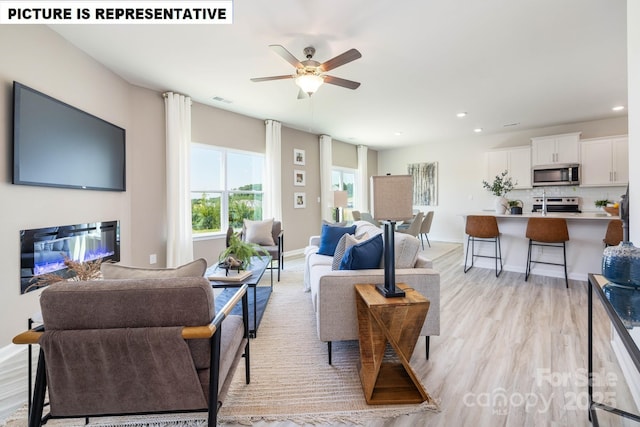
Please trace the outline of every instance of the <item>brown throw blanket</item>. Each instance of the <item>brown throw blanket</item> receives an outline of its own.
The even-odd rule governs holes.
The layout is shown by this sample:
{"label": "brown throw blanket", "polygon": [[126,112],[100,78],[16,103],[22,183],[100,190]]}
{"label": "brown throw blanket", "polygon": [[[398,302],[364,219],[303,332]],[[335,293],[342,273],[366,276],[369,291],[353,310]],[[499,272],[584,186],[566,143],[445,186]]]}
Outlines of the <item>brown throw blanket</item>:
{"label": "brown throw blanket", "polygon": [[181,327],[46,331],[40,339],[40,344],[45,354],[51,414],[55,416],[70,416],[206,409],[207,404],[187,345],[181,336]]}

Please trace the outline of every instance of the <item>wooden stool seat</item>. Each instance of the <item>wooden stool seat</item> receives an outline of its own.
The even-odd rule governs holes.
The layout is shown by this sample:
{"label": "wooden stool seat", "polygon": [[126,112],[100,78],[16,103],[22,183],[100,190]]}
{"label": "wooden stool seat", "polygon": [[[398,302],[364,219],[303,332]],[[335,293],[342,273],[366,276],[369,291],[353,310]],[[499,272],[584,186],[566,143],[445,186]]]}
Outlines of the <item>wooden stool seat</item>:
{"label": "wooden stool seat", "polygon": [[[563,266],[566,286],[568,289],[568,281],[566,261],[566,242],[569,241],[569,236],[566,219],[562,218],[529,218],[526,231],[526,236],[529,240],[527,263],[525,277],[525,281],[527,281],[531,270],[531,262],[544,264]],[[558,263],[532,260],[532,246],[562,247],[563,251],[563,263]]]}

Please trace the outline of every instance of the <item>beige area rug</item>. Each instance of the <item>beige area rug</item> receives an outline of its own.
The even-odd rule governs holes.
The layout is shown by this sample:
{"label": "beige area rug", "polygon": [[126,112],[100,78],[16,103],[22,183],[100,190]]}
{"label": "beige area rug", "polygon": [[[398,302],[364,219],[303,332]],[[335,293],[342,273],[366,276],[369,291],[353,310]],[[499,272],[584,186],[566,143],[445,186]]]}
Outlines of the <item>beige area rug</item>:
{"label": "beige area rug", "polygon": [[[302,284],[303,258],[286,260],[281,282],[274,282],[274,290],[259,328],[257,337],[251,341],[251,383],[247,386],[244,381],[244,365],[239,365],[231,387],[219,414],[219,423],[225,425],[249,425],[266,422],[325,425],[343,424],[362,425],[407,414],[440,410],[437,399],[433,398],[419,405],[366,405],[358,374],[359,351],[357,341],[333,343],[332,365],[328,365],[326,344],[317,339],[315,319],[309,293],[304,293]],[[164,427],[206,426],[206,414],[201,413],[130,417],[90,418],[88,426],[112,427],[129,426]],[[433,260],[455,249],[459,244],[431,242],[432,247],[425,246],[424,255]],[[7,420],[6,427],[23,427],[27,425],[25,407]],[[85,426],[83,420],[50,420],[46,426]],[[417,378],[424,378],[425,373],[416,370]],[[266,274],[262,284],[268,284],[269,278]],[[418,345],[416,351],[424,350]]]}
{"label": "beige area rug", "polygon": [[367,405],[358,374],[359,350],[357,341],[333,343],[332,365],[328,365],[327,344],[318,340],[310,294],[303,292],[300,273],[287,271],[285,266],[284,280],[276,285],[255,340],[251,344],[251,385],[244,384],[244,370],[238,369],[226,400],[219,413],[219,420],[226,423],[249,424],[259,420],[270,421],[289,421],[300,424],[366,423],[374,419],[380,419],[429,410],[438,411],[436,400],[431,399],[419,405]]}
{"label": "beige area rug", "polygon": [[430,248],[425,239],[424,244],[424,249],[420,251],[422,255],[428,259],[435,260],[455,250],[462,245],[459,243],[442,242],[434,241],[430,241],[431,245]]}

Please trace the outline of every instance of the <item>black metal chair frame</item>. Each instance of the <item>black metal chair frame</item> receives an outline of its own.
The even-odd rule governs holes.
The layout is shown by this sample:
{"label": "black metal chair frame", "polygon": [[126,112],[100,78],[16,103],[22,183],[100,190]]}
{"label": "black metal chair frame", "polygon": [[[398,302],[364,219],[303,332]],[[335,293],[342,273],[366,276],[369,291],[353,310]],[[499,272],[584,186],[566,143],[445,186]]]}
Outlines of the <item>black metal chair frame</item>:
{"label": "black metal chair frame", "polygon": [[[465,255],[464,273],[468,272],[474,265],[474,258],[478,257],[495,259],[496,278],[500,275],[503,270],[503,265],[501,255],[501,249],[499,235],[495,237],[491,238],[480,238],[469,235],[467,242],[467,247]],[[475,253],[475,241],[494,243],[494,256],[486,255],[480,255]],[[471,264],[467,269],[467,265],[469,250],[469,246],[471,246]],[[498,270],[498,260],[500,265],[500,270]]]}
{"label": "black metal chair frame", "polygon": [[[565,278],[566,288],[568,288],[568,280],[566,260],[566,242],[552,243],[545,243],[537,242],[529,238],[528,252],[527,259],[527,265],[525,275],[525,281],[527,281],[530,274],[531,268],[531,263],[545,264],[550,265],[563,266]],[[555,263],[546,261],[542,261],[532,260],[532,246],[543,246],[559,248],[561,247],[563,250],[563,263]]]}
{"label": "black metal chair frame", "polygon": [[269,268],[271,270],[277,268],[277,281],[280,282],[280,273],[284,266],[283,237],[283,229],[278,236],[277,247],[278,245],[277,261],[278,265],[274,268],[273,263],[276,258],[272,257]]}

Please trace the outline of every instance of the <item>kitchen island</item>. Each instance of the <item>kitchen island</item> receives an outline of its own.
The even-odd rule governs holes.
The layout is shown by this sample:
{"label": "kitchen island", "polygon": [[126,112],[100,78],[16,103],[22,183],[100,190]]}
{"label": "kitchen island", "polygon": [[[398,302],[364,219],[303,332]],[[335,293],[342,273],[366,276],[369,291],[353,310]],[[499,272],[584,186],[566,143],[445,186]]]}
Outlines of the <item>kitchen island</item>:
{"label": "kitchen island", "polygon": [[[603,212],[589,212],[585,213],[547,213],[546,217],[553,218],[566,218],[570,239],[566,244],[568,279],[587,281],[587,273],[600,273],[604,245],[603,241],[609,221],[613,219],[619,219],[619,216],[610,216]],[[463,233],[467,215],[481,215],[496,216],[499,227],[503,266],[503,270],[524,273],[526,269],[528,242],[526,236],[527,220],[532,217],[543,217],[542,213],[525,213],[520,215],[502,214],[486,211],[472,212],[463,215]],[[557,248],[534,246],[532,252],[532,259],[553,262],[562,262],[562,248]],[[564,271],[562,267],[531,262],[531,275],[537,275],[564,278]],[[485,243],[475,242],[476,253],[492,256],[494,252],[494,243]],[[474,266],[495,269],[495,264],[493,259],[475,257]],[[466,255],[467,235],[463,234],[464,251]],[[469,254],[469,265],[471,260],[471,254]]]}

